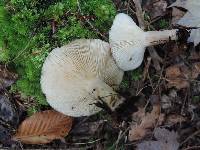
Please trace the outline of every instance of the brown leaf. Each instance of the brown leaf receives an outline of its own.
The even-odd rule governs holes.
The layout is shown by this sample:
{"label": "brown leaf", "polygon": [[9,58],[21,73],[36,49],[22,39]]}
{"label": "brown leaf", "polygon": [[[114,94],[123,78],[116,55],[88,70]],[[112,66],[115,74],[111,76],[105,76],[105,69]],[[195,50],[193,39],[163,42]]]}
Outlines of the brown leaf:
{"label": "brown leaf", "polygon": [[194,63],[192,66],[192,70],[191,75],[192,77],[190,78],[194,79],[197,78],[200,73],[200,63]]}
{"label": "brown leaf", "polygon": [[62,114],[56,111],[52,110],[47,110],[45,111],[36,113],[32,116],[23,121],[21,125],[19,127],[15,136],[14,135],[14,140],[19,140],[24,143],[29,144],[43,144],[48,143],[55,139],[61,139],[66,136],[67,136],[72,126],[72,120],[74,120],[70,117]]}
{"label": "brown leaf", "polygon": [[157,17],[164,16],[166,13],[167,4],[166,0],[147,0],[145,5],[144,8],[147,12],[148,11],[151,16],[151,19],[155,19]]}
{"label": "brown leaf", "polygon": [[137,145],[137,150],[177,150],[179,146],[179,144],[177,140],[178,135],[177,134],[176,132],[167,130],[168,129],[156,128],[154,131],[154,137],[155,137],[157,141],[152,141],[154,140],[148,141],[143,141]]}
{"label": "brown leaf", "polygon": [[166,77],[177,77],[181,75],[181,71],[179,66],[177,64],[176,66],[172,66],[167,68],[166,71]]}
{"label": "brown leaf", "polygon": [[200,51],[198,51],[192,50],[189,57],[190,60],[200,60]]}
{"label": "brown leaf", "polygon": [[166,118],[166,120],[165,124],[172,125],[183,122],[187,120],[186,118],[180,115],[176,114],[170,114],[172,115],[168,115]]}
{"label": "brown leaf", "polygon": [[191,74],[191,73],[188,67],[187,67],[183,64],[178,64],[176,65],[171,66],[167,68],[166,69],[166,76],[168,83],[168,85],[166,85],[170,88],[171,87],[176,87],[178,89],[186,88],[190,86],[188,79],[190,78]]}
{"label": "brown leaf", "polygon": [[185,12],[186,11],[183,11],[175,7],[172,7],[172,23],[173,25],[177,24],[177,23],[180,19],[181,18],[184,16]]}
{"label": "brown leaf", "polygon": [[0,89],[2,89],[8,87],[13,84],[16,80],[17,78],[17,74],[14,73],[9,71],[8,70],[4,65],[0,65]]}
{"label": "brown leaf", "polygon": [[186,88],[190,86],[190,80],[193,79],[197,78],[200,73],[200,63],[193,63],[191,68],[188,67],[184,64],[178,64],[171,66],[167,68],[166,69],[166,76],[168,83],[168,85],[166,85],[170,88],[171,87],[176,87],[178,89]]}
{"label": "brown leaf", "polygon": [[[129,131],[129,141],[133,141],[141,139],[148,133],[151,128],[155,127],[156,123],[161,123],[163,119],[159,116],[161,115],[160,108],[161,110],[160,105],[161,104],[157,104],[159,103],[153,105],[153,108],[151,112],[145,113],[145,108],[139,108],[139,110],[135,113],[133,114],[133,118],[136,122],[137,123],[133,123],[130,130]],[[162,120],[159,120],[160,119]]]}

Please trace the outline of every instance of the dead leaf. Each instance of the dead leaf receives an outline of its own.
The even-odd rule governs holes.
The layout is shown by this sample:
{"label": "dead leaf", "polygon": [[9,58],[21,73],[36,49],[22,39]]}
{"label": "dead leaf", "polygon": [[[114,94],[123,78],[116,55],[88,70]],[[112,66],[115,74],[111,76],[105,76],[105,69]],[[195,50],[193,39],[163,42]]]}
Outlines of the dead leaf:
{"label": "dead leaf", "polygon": [[167,130],[168,129],[156,128],[154,131],[154,137],[158,140],[156,141],[143,141],[143,142],[138,144],[137,146],[137,150],[178,150],[179,144],[177,140],[178,135],[177,134],[176,132]]}
{"label": "dead leaf", "polygon": [[14,140],[19,140],[24,143],[29,144],[45,144],[50,142],[55,139],[61,139],[66,136],[67,136],[72,126],[72,118],[68,116],[62,114],[56,111],[52,110],[49,110],[45,111],[36,113],[32,116],[23,121],[21,125],[19,127],[15,136],[14,135]]}
{"label": "dead leaf", "polygon": [[171,89],[168,94],[163,94],[161,97],[161,108],[166,111],[171,110],[169,109],[173,108],[173,103],[181,98],[179,97],[178,96],[177,91],[173,89]]}
{"label": "dead leaf", "polygon": [[166,0],[150,0],[146,1],[146,3],[144,7],[145,10],[148,11],[151,16],[151,19],[154,19],[158,17],[163,16],[166,14],[167,3]]}
{"label": "dead leaf", "polygon": [[170,114],[172,115],[167,115],[165,124],[170,125],[172,125],[183,122],[187,120],[186,118],[180,115],[176,114]]}
{"label": "dead leaf", "polygon": [[131,124],[131,129],[129,131],[129,141],[133,141],[141,139],[148,133],[151,128],[155,127],[156,123],[161,122],[159,123],[163,122],[158,120],[160,119],[163,120],[162,117],[160,117],[161,113],[160,110],[161,110],[160,105],[161,104],[157,103],[153,105],[153,108],[151,112],[149,113],[150,112],[145,113],[145,108],[139,108],[138,111],[133,114],[133,121],[134,119],[136,123],[133,122],[132,126]]}
{"label": "dead leaf", "polygon": [[173,7],[172,10],[172,21],[171,21],[173,25],[177,24],[178,21],[184,16],[185,12],[186,11],[183,11],[175,7]]}
{"label": "dead leaf", "polygon": [[198,77],[200,73],[200,62],[196,63],[195,62],[192,66],[192,74],[191,72],[192,76],[191,74],[192,78],[193,79],[194,79]]}
{"label": "dead leaf", "polygon": [[170,88],[171,87],[176,87],[178,89],[186,88],[190,86],[190,80],[192,79],[196,79],[200,73],[200,63],[193,63],[192,66],[192,68],[187,67],[185,64],[178,64],[171,66],[167,68],[166,69],[166,77],[168,82],[167,86]]}
{"label": "dead leaf", "polygon": [[166,77],[168,82],[167,86],[170,88],[172,87],[176,87],[178,89],[186,88],[190,86],[189,81],[186,79],[189,79],[190,73],[189,69],[183,64],[177,64],[172,66],[171,66],[167,68],[166,69]]}
{"label": "dead leaf", "polygon": [[12,143],[11,138],[10,132],[9,132],[8,128],[6,128],[1,125],[0,126],[0,143],[7,145],[10,145]]}
{"label": "dead leaf", "polygon": [[195,46],[199,44],[200,42],[200,28],[199,30],[200,24],[200,18],[199,11],[200,5],[199,0],[178,0],[170,6],[168,7],[180,7],[184,8],[188,10],[186,14],[178,21],[178,24],[181,25],[189,27],[196,27],[199,29],[192,29],[190,35],[189,39],[188,37],[188,42],[194,42],[194,44]]}
{"label": "dead leaf", "polygon": [[2,89],[10,86],[15,82],[17,78],[17,74],[14,73],[9,71],[8,70],[4,65],[0,65],[0,89]]}
{"label": "dead leaf", "polygon": [[189,57],[190,60],[200,60],[200,51],[198,51],[192,50]]}
{"label": "dead leaf", "polygon": [[4,92],[0,92],[0,120],[6,123],[7,124],[9,124],[13,126],[17,125],[19,121],[19,118],[16,107],[9,95],[8,93]]}
{"label": "dead leaf", "polygon": [[166,77],[177,77],[181,75],[181,71],[179,66],[177,65],[173,66],[171,66],[166,69]]}

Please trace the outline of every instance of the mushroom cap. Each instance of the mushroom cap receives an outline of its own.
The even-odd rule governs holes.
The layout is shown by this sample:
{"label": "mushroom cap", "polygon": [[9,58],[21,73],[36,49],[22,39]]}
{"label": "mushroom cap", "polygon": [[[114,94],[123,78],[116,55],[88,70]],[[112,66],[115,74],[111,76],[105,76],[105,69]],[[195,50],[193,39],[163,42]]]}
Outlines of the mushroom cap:
{"label": "mushroom cap", "polygon": [[[123,75],[123,71],[116,65],[111,55],[109,44],[100,40],[94,39],[79,39],[81,40],[76,40],[60,48],[56,48],[49,54],[44,63],[42,68],[41,81],[41,87],[43,92],[46,96],[47,101],[52,107],[58,111],[68,115],[76,117],[83,116],[88,116],[98,112],[102,109],[98,107],[95,104],[101,96],[103,99],[109,106],[116,102],[116,104],[120,102],[119,98],[115,92],[112,87],[117,86],[121,83]],[[111,106],[111,110],[115,108],[115,106]]]}
{"label": "mushroom cap", "polygon": [[112,55],[116,62],[119,67],[124,71],[132,70],[138,67],[142,62],[145,50],[146,45],[145,40],[145,33],[142,29],[138,27],[134,21],[133,22],[132,18],[125,14],[121,13],[119,13],[115,18],[113,24],[109,33],[109,42],[111,46]]}

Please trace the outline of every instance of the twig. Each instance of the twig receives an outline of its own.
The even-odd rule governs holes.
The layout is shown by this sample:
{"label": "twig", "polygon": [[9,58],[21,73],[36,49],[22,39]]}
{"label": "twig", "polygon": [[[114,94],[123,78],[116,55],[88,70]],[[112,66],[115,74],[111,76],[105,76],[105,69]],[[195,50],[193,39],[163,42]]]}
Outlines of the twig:
{"label": "twig", "polygon": [[142,91],[144,89],[149,86],[145,86],[140,89],[136,91],[136,96],[138,96]]}
{"label": "twig", "polygon": [[139,0],[133,0],[133,1],[135,5],[136,10],[136,14],[138,21],[140,27],[144,30],[146,27],[145,21],[144,20],[143,13],[141,5],[141,1]]}
{"label": "twig", "polygon": [[152,93],[155,93],[156,90],[159,86],[163,75],[164,67],[165,66],[163,66],[160,73],[159,79],[156,86],[153,91]]}
{"label": "twig", "polygon": [[[193,79],[188,79],[181,77],[174,77],[173,80],[180,80],[187,81],[191,82],[200,83],[200,81]],[[162,79],[169,82],[170,80],[171,82],[171,79],[164,77],[160,78]],[[154,75],[158,77],[160,76],[156,75]]]}
{"label": "twig", "polygon": [[[141,5],[141,1],[139,0],[133,0],[134,3],[136,8],[136,15],[138,20],[139,26],[143,29],[145,29],[147,27],[145,22],[143,13]],[[151,57],[152,57],[153,62],[156,67],[155,68],[156,70],[160,70],[160,68],[161,68],[159,63],[162,63],[163,62],[162,58],[158,55],[156,51],[153,47],[148,47],[150,48],[147,48]]]}
{"label": "twig", "polygon": [[92,23],[87,19],[89,18],[85,17],[81,10],[81,9],[80,5],[79,0],[77,0],[78,10],[84,19],[90,26],[96,33],[97,31],[97,35],[98,33],[104,40],[108,40],[108,38],[104,35],[96,28],[92,25]]}
{"label": "twig", "polygon": [[153,91],[154,89],[154,88],[152,80],[149,74],[149,71],[147,74],[148,80],[149,78],[150,85],[152,89]]}
{"label": "twig", "polygon": [[120,130],[117,141],[115,143],[112,147],[115,147],[115,150],[118,150],[118,146],[119,142],[125,135],[130,129],[130,127],[128,127],[124,132],[121,130]]}
{"label": "twig", "polygon": [[130,2],[130,0],[128,0],[127,5],[127,14],[129,14]]}
{"label": "twig", "polygon": [[200,134],[200,130],[197,130],[197,131],[193,133],[189,136],[181,143],[180,142],[180,146],[181,146],[193,137],[199,134]]}
{"label": "twig", "polygon": [[97,139],[89,142],[83,143],[67,143],[65,144],[78,145],[84,145],[93,144],[98,142],[102,140],[103,139]]}
{"label": "twig", "polygon": [[182,150],[191,150],[198,149],[196,150],[200,149],[200,146],[193,146],[189,147]]}
{"label": "twig", "polygon": [[147,64],[145,66],[143,73],[143,77],[142,81],[144,82],[146,80],[148,71],[151,63],[151,57],[148,57],[147,60]]}

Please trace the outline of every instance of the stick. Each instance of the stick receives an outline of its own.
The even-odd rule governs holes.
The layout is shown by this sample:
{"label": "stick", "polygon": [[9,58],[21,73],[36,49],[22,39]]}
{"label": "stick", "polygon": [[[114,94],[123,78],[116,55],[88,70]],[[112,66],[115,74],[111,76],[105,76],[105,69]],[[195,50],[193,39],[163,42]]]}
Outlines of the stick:
{"label": "stick", "polygon": [[[133,0],[134,3],[136,8],[136,15],[138,20],[139,26],[143,29],[145,29],[146,28],[146,24],[143,16],[143,13],[141,5],[141,0]],[[161,57],[159,56],[154,48],[155,47],[150,47],[148,48],[147,48],[152,59],[154,64],[154,66],[156,70],[160,70],[161,68],[159,62],[162,63],[163,61]]]}

